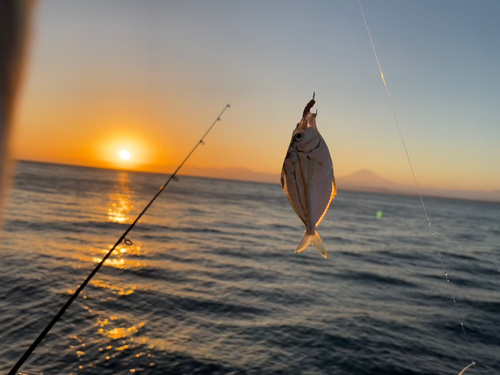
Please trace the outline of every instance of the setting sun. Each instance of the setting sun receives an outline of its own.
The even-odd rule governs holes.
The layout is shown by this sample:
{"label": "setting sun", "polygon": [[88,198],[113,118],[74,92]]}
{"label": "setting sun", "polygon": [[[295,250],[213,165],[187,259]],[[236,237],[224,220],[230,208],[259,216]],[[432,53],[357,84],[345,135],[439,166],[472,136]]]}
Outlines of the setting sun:
{"label": "setting sun", "polygon": [[120,157],[124,160],[126,160],[130,159],[131,154],[129,154],[131,153],[125,150],[123,150],[119,153]]}

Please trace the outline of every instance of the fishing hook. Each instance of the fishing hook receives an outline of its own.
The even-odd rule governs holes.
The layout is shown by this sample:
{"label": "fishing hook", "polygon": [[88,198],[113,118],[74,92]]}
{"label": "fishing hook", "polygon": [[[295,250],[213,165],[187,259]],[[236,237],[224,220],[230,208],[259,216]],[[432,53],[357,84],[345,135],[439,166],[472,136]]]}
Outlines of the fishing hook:
{"label": "fishing hook", "polygon": [[303,119],[305,118],[310,111],[313,106],[314,106],[315,102],[315,92],[313,92],[313,97],[307,104],[304,109],[303,114]]}

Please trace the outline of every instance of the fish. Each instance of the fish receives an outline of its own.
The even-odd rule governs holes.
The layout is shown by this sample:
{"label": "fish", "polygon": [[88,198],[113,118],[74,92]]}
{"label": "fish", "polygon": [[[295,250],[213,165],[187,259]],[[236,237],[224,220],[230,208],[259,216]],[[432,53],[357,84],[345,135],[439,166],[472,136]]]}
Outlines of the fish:
{"label": "fish", "polygon": [[332,159],[327,145],[317,128],[316,121],[317,113],[311,113],[311,109],[315,103],[315,97],[313,93],[313,99],[309,101],[304,109],[301,120],[293,131],[291,141],[283,165],[281,173],[281,185],[292,207],[305,226],[304,236],[294,252],[299,253],[311,245],[316,248],[323,257],[327,260],[327,253],[323,243],[318,233],[317,228],[325,216],[337,192]]}

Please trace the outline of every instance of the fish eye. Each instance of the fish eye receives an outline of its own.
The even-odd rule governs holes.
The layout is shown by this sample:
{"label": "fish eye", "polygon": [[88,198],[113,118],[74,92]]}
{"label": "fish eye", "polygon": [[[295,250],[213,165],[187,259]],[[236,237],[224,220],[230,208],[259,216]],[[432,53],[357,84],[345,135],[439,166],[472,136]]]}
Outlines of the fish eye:
{"label": "fish eye", "polygon": [[299,141],[303,138],[303,134],[302,133],[298,133],[295,135],[295,139],[298,141]]}

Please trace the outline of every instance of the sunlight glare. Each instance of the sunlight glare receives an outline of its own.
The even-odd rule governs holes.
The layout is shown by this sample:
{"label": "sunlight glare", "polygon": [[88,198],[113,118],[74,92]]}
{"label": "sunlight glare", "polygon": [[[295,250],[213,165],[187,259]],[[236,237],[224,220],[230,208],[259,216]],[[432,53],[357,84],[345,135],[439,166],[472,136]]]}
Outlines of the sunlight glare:
{"label": "sunlight glare", "polygon": [[131,155],[130,152],[126,151],[127,150],[122,150],[119,155],[120,155],[120,157],[124,160],[129,160]]}

